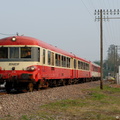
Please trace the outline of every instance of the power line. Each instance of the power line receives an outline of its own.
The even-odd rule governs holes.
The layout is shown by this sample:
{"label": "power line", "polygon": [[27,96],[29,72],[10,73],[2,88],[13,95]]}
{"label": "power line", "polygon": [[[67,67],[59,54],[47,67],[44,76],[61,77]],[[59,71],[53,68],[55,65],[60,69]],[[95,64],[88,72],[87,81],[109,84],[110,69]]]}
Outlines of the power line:
{"label": "power line", "polygon": [[15,34],[10,34],[0,33],[0,35],[10,36],[17,35]]}
{"label": "power line", "polygon": [[93,19],[93,16],[90,12],[86,5],[83,1],[84,0],[81,0],[83,4],[87,10],[88,12],[91,16]]}

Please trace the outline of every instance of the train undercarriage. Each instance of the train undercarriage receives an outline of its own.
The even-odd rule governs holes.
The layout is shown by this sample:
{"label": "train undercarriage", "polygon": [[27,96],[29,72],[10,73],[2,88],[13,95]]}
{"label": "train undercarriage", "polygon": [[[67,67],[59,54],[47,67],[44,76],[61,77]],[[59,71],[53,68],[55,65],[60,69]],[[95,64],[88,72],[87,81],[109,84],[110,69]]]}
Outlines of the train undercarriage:
{"label": "train undercarriage", "polygon": [[36,82],[33,80],[25,80],[27,81],[23,80],[25,81],[20,80],[22,81],[18,81],[12,80],[13,81],[9,80],[5,81],[5,88],[8,94],[9,93],[10,93],[12,89],[14,89],[18,91],[25,90],[27,90],[29,92],[33,92],[35,90],[40,90],[41,88],[56,87],[68,85],[77,84],[81,83],[94,81],[99,80],[101,79],[97,77],[95,78],[88,78],[72,79],[52,79],[48,80],[46,79],[38,80],[38,82]]}

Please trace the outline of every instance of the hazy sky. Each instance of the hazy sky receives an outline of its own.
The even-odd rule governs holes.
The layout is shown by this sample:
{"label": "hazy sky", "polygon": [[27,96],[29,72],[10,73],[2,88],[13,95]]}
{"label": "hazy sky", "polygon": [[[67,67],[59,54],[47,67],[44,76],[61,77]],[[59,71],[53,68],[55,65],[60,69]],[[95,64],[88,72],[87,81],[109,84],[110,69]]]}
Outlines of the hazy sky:
{"label": "hazy sky", "polygon": [[[99,60],[100,58],[100,29],[100,22],[96,21],[95,23],[95,18],[94,11],[100,9],[110,10],[110,9],[114,10],[115,9],[120,9],[120,0],[0,0],[0,38],[3,38],[17,33],[18,31],[19,35],[25,34],[24,35],[24,36],[28,36],[36,38],[53,45],[66,51],[71,52],[75,54],[80,57],[84,58],[91,61]],[[120,19],[110,19],[108,23],[108,21],[104,22],[103,26],[104,42],[104,60],[107,56],[107,52],[109,45],[113,44],[118,45],[120,45]],[[109,17],[120,17],[120,15],[109,15]],[[7,35],[2,35],[4,34],[9,34]]]}

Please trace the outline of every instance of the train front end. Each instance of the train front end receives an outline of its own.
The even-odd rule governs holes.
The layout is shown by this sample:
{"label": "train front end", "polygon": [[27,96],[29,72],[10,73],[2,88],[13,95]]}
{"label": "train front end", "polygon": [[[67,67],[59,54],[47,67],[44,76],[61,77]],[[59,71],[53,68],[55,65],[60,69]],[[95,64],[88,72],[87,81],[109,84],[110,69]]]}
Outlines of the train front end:
{"label": "train front end", "polygon": [[35,41],[32,41],[23,37],[15,36],[17,37],[11,37],[5,38],[0,40],[0,84],[4,84],[2,83],[6,82],[6,89],[8,93],[12,88],[18,89],[23,88],[25,87],[29,89],[29,90],[33,89],[33,84],[37,82],[38,78],[38,73],[40,69],[39,70],[40,52],[40,48],[36,45]]}

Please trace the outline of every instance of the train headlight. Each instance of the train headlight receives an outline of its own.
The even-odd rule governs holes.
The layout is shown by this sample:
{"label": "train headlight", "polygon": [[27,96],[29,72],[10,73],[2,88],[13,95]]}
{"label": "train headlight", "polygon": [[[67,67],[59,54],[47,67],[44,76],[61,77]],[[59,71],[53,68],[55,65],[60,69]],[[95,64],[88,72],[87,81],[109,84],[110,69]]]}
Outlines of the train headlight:
{"label": "train headlight", "polygon": [[12,37],[12,39],[11,39],[13,42],[16,41],[16,37]]}
{"label": "train headlight", "polygon": [[26,70],[29,71],[35,71],[37,68],[34,66],[29,66],[29,68],[28,66]]}

